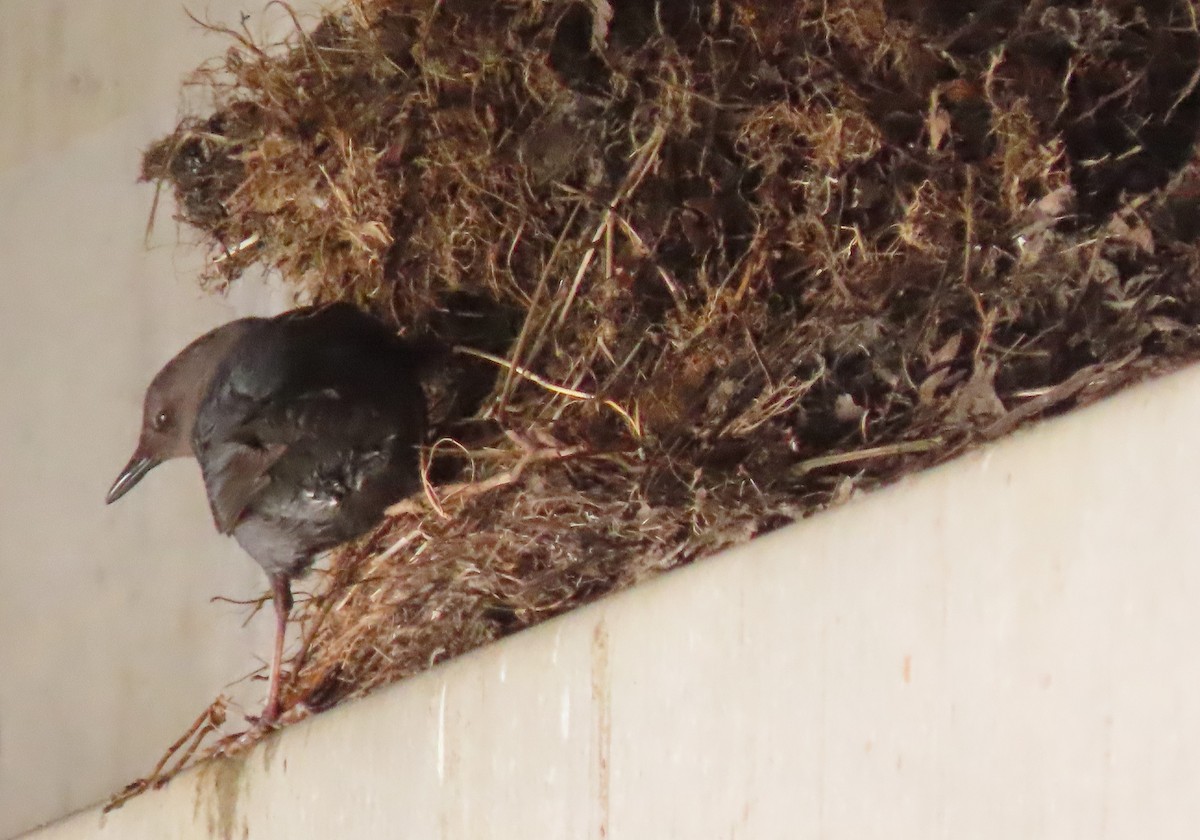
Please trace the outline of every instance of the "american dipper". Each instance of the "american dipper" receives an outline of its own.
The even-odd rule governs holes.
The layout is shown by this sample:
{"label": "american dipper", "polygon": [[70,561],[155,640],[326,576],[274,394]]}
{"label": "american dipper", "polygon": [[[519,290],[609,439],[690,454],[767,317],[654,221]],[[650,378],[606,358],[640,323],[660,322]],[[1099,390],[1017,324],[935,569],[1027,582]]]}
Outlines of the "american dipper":
{"label": "american dipper", "polygon": [[308,569],[317,554],[364,533],[381,519],[386,508],[419,487],[418,446],[424,434],[426,408],[418,376],[421,355],[379,321],[346,303],[296,309],[272,318],[246,318],[218,327],[189,344],[154,377],[145,394],[142,427],[136,451],[107,494],[107,504],[119,499],[158,463],[178,456],[195,455],[201,467],[215,524],[220,533],[229,534],[261,565],[270,580],[277,623],[267,702],[261,721],[272,723],[280,713],[280,679],[285,629],[292,602],[290,581]]}

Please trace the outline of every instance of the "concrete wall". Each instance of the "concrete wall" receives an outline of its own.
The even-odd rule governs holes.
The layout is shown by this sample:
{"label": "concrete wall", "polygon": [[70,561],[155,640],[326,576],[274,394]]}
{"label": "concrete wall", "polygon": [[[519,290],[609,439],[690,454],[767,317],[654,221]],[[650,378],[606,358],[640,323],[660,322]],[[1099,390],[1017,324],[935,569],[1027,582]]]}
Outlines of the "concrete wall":
{"label": "concrete wall", "polygon": [[360,838],[837,838],[1194,838],[1200,821],[1200,609],[1200,519],[1193,510],[1200,453],[1190,434],[1200,422],[1200,370],[1194,369],[1113,399],[519,635],[290,729],[237,760],[208,764],[106,816],[89,811],[28,840],[351,837]]}
{"label": "concrete wall", "polygon": [[[212,596],[251,597],[265,586],[257,567],[213,531],[196,468],[183,462],[165,466],[119,504],[105,509],[102,496],[134,444],[142,389],[160,364],[199,332],[238,314],[279,306],[265,289],[247,285],[227,301],[202,296],[194,285],[199,254],[176,246],[177,232],[166,209],[149,250],[142,242],[154,189],[136,183],[140,148],[173,126],[183,72],[226,46],[188,21],[180,3],[142,0],[0,0],[0,735],[0,838],[93,802],[153,766],[159,754],[226,683],[244,677],[269,650],[269,622],[256,620],[243,629],[244,609],[208,602]],[[244,3],[212,0],[193,9],[236,24]],[[281,31],[281,10],[250,23]],[[259,684],[240,687],[251,708],[261,700]]]}

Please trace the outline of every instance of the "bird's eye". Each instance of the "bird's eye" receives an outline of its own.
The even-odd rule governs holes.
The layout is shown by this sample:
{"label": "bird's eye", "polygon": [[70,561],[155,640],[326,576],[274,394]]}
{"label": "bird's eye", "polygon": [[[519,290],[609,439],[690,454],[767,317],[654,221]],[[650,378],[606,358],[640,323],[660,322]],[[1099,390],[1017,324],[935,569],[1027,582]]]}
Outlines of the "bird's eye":
{"label": "bird's eye", "polygon": [[155,431],[162,431],[168,426],[170,419],[168,412],[164,411],[160,411],[152,420],[152,426]]}

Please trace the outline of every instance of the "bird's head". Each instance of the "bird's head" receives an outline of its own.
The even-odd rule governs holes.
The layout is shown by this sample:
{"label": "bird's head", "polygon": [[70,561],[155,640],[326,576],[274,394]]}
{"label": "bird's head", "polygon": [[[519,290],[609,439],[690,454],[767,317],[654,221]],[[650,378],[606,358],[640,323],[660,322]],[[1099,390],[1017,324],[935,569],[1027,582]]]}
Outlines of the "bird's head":
{"label": "bird's head", "polygon": [[123,496],[157,465],[173,458],[192,455],[192,434],[198,410],[221,363],[245,331],[245,325],[253,319],[242,319],[215,329],[195,340],[166,364],[156,375],[147,388],[143,404],[141,431],[132,457],[113,483],[106,497],[106,503],[110,504]]}

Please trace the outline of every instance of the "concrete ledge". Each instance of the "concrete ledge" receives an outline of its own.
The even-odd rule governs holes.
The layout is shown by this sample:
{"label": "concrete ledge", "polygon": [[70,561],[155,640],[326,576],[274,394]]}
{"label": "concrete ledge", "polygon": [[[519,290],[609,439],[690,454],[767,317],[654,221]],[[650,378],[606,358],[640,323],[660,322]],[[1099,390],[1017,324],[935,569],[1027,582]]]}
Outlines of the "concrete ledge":
{"label": "concrete ledge", "polygon": [[1190,370],[1137,389],[810,520],[505,641],[283,733],[242,760],[211,763],[103,818],[93,810],[33,834],[30,838],[377,838],[972,837],[1193,837],[1200,818],[1200,663],[1193,641],[1200,637],[1200,518],[1196,514],[1200,370]]}

